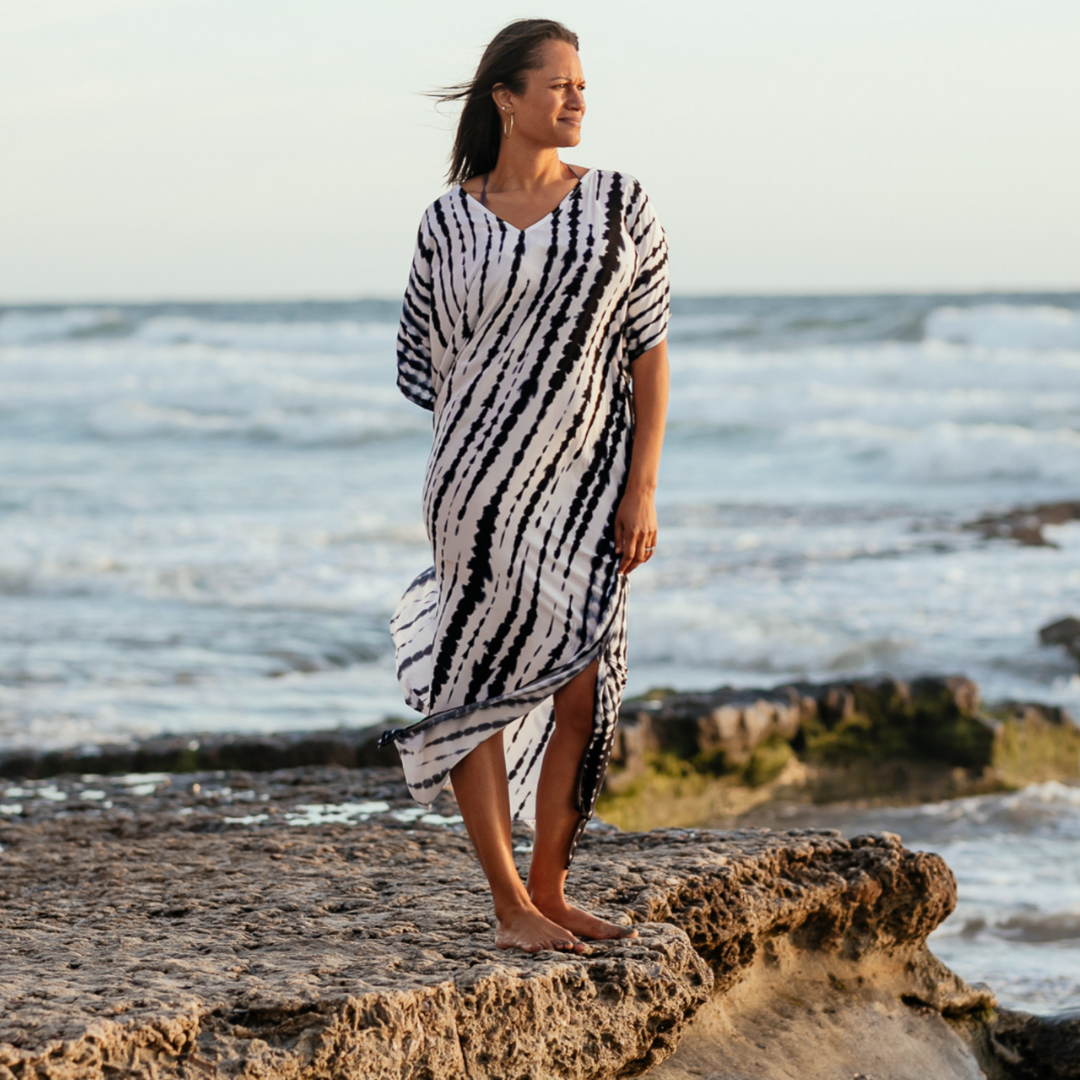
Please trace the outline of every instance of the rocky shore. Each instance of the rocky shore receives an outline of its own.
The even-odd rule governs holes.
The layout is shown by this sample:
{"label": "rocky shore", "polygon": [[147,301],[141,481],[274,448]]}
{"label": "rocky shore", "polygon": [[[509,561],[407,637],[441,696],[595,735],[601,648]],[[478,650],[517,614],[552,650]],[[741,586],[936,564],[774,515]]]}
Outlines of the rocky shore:
{"label": "rocky shore", "polygon": [[573,872],[578,900],[640,929],[638,940],[596,944],[583,956],[509,954],[494,949],[487,891],[448,793],[426,814],[409,801],[397,770],[308,767],[269,772],[60,777],[5,785],[0,823],[0,939],[4,944],[0,1002],[0,1078],[86,1080],[99,1077],[388,1078],[599,1078],[632,1076],[746,1078],[1057,1077],[1075,1076],[1077,1029],[996,1010],[990,989],[966,985],[927,952],[926,937],[955,905],[955,879],[938,856],[908,850],[890,833],[843,839],[830,830],[662,830],[636,835],[600,826],[587,833]]}
{"label": "rocky shore", "polygon": [[1051,780],[1070,782],[1080,778],[1080,728],[1066,709],[1037,703],[1010,701],[984,703],[977,684],[961,676],[928,676],[909,681],[887,678],[784,685],[767,690],[720,689],[703,695],[659,691],[624,704],[609,776],[597,812],[622,828],[767,823],[795,814],[808,804],[900,805],[1012,790]]}
{"label": "rocky shore", "polygon": [[[624,830],[773,823],[809,804],[895,805],[1011,790],[1050,780],[1069,782],[1080,778],[1080,728],[1065,709],[1029,702],[983,703],[977,684],[961,676],[928,676],[908,681],[891,678],[788,684],[762,690],[721,688],[708,693],[653,692],[624,702],[598,813]],[[135,744],[41,753],[0,754],[0,780],[39,779],[58,775],[231,770],[261,772],[298,766],[397,767],[396,749],[378,747],[381,728],[268,735],[208,735],[158,738]],[[1078,620],[1068,619],[1047,629],[1047,644],[1058,644]]]}
{"label": "rocky shore", "polygon": [[[1063,710],[1029,703],[982,703],[977,686],[960,677],[842,681],[695,694],[658,691],[624,705],[605,793],[574,867],[578,902],[640,928],[634,941],[593,944],[586,956],[512,954],[494,949],[489,897],[449,791],[427,812],[409,800],[393,751],[379,750],[373,731],[158,739],[136,745],[0,758],[0,1080],[86,1080],[118,1076],[169,1078],[470,1078],[612,1078],[648,1075],[659,1080],[832,1080],[836,1077],[1037,1080],[1080,1077],[1080,1018],[1045,1019],[997,1009],[990,988],[965,984],[927,951],[926,937],[956,906],[956,881],[939,856],[906,850],[892,833],[843,839],[833,830],[783,827],[814,803],[879,805],[1003,790],[1080,774],[1080,729]],[[526,860],[530,834],[519,831],[518,851]]]}

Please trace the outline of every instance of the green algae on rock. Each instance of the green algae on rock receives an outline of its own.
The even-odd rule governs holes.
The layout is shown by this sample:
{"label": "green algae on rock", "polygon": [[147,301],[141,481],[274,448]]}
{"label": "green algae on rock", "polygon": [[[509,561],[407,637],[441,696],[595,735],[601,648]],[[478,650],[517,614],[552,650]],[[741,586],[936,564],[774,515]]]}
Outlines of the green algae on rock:
{"label": "green algae on rock", "polygon": [[769,801],[822,802],[853,800],[915,802],[1013,789],[1032,783],[1080,777],[1080,727],[1060,708],[1010,702],[984,707],[975,683],[960,677],[926,677],[907,682],[889,678],[786,685],[765,691],[727,689],[697,694],[656,693],[625,702],[608,779],[597,812],[620,827],[690,826],[731,821]]}

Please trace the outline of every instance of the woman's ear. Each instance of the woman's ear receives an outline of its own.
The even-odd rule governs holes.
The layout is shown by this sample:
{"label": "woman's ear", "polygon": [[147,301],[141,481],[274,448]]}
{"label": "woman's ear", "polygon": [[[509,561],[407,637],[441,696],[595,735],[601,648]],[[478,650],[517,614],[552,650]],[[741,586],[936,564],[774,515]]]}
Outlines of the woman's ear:
{"label": "woman's ear", "polygon": [[512,92],[505,84],[499,83],[493,87],[492,96],[497,108],[502,112],[507,112],[511,111]]}

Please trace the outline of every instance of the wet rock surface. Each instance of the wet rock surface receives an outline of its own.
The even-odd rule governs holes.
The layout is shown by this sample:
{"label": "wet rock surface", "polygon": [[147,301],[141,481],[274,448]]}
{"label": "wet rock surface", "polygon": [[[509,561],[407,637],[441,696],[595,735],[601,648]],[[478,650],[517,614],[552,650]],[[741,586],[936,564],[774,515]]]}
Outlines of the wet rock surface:
{"label": "wet rock surface", "polygon": [[1080,619],[1070,616],[1053,622],[1041,628],[1039,632],[1040,643],[1045,646],[1063,646],[1076,661],[1080,662]]}
{"label": "wet rock surface", "polygon": [[989,1028],[990,1042],[998,1059],[1009,1067],[1006,1075],[1017,1080],[1078,1080],[1080,1076],[1080,1010],[1054,1017],[1035,1016],[1027,1013],[1002,1010]]}
{"label": "wet rock surface", "polygon": [[[0,786],[0,929],[4,966],[0,992],[0,1078],[194,1077],[297,1078],[518,1078],[713,1075],[686,1070],[686,1055],[707,1045],[750,1048],[744,1073],[716,1072],[717,1077],[784,1075],[750,1070],[750,1057],[768,1061],[782,1029],[817,1041],[823,1068],[836,1035],[876,1016],[876,1054],[924,1040],[937,1078],[1000,1075],[987,1031],[994,996],[985,988],[967,986],[926,951],[925,938],[955,905],[955,880],[939,856],[906,850],[891,833],[844,840],[831,830],[664,830],[632,835],[601,827],[589,830],[573,867],[574,898],[602,914],[638,925],[639,939],[593,944],[583,957],[495,950],[489,896],[448,793],[428,812],[409,801],[397,770],[304,768],[261,774],[223,773],[72,777]],[[527,833],[517,838],[520,858],[527,859]]]}
{"label": "wet rock surface", "polygon": [[398,767],[399,759],[395,747],[378,748],[379,729],[343,729],[258,735],[225,733],[157,737],[126,744],[113,744],[40,752],[19,749],[0,754],[0,777],[11,779],[48,777],[68,773],[101,773],[190,772],[232,770],[264,772],[293,767],[328,765],[349,768]]}
{"label": "wet rock surface", "polygon": [[1058,547],[1055,543],[1047,538],[1043,531],[1046,526],[1062,525],[1080,519],[1080,500],[1067,500],[1018,508],[1002,513],[988,514],[964,525],[966,529],[979,532],[985,539],[1004,539],[1028,546]]}

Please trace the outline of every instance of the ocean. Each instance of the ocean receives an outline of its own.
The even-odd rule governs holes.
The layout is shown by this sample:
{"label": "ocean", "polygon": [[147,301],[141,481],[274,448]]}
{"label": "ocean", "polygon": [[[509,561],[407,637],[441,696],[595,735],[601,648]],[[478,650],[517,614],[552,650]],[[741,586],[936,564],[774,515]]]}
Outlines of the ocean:
{"label": "ocean", "polygon": [[[399,396],[393,381],[397,302],[346,302],[101,305],[0,307],[0,748],[81,746],[169,732],[302,730],[411,718],[396,688],[387,621],[406,584],[429,563],[419,504],[431,418]],[[1025,546],[969,527],[983,515],[1080,496],[1080,293],[676,299],[671,331],[672,402],[658,497],[660,551],[632,577],[629,693],[661,685],[685,690],[853,675],[959,673],[978,681],[988,699],[1017,698],[1066,705],[1080,718],[1080,672],[1064,651],[1039,646],[1038,627],[1080,610],[1080,521],[1044,528],[1048,546]],[[1080,1002],[1080,787],[1057,784],[1017,793],[866,816],[840,827],[887,827],[946,856],[961,881],[961,908],[933,938],[935,949],[966,978],[990,980],[1006,1003],[1043,1012]]]}

